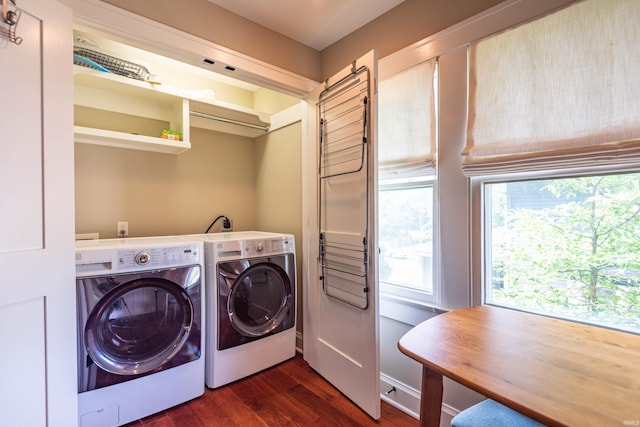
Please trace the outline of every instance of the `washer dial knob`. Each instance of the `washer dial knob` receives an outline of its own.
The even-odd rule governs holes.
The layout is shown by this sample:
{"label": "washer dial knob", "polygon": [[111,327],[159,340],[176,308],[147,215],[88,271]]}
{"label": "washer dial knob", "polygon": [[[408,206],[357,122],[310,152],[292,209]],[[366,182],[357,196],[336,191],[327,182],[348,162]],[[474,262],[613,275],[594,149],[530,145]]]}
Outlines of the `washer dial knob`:
{"label": "washer dial knob", "polygon": [[145,265],[149,263],[151,259],[151,257],[149,253],[144,251],[136,254],[134,259],[135,259],[136,264],[141,265]]}

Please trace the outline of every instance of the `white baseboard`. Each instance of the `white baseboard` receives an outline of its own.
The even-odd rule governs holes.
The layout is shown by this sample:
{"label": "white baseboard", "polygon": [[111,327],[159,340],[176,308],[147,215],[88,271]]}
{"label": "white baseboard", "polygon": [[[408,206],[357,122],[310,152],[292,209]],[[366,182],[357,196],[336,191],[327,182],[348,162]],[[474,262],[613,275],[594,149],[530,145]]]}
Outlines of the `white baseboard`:
{"label": "white baseboard", "polygon": [[380,376],[381,399],[400,410],[415,418],[419,420],[420,395],[419,391],[386,375],[382,372]]}
{"label": "white baseboard", "polygon": [[[400,410],[416,419],[419,419],[420,403],[420,392],[414,388],[398,381],[393,378],[381,373],[380,383],[381,389],[381,399]],[[446,427],[450,426],[452,418],[460,412],[454,408],[443,403],[440,424],[441,427]]]}
{"label": "white baseboard", "polygon": [[443,426],[447,426],[447,427],[451,425],[451,421],[455,415],[456,415],[461,411],[459,411],[452,407],[448,405],[443,403],[442,411],[441,416],[441,421],[440,425]]}

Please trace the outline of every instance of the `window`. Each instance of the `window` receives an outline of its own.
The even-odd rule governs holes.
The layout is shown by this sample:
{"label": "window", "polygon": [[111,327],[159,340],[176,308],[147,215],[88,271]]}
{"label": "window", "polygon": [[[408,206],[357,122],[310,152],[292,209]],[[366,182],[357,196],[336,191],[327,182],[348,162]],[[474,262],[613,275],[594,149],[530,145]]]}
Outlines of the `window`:
{"label": "window", "polygon": [[379,87],[379,166],[378,219],[380,252],[379,257],[379,278],[383,292],[413,301],[432,302],[434,288],[434,188],[436,175],[434,167],[436,124],[434,82],[436,71],[436,60],[432,59],[381,80]]}
{"label": "window", "polygon": [[416,299],[426,300],[433,292],[433,178],[422,177],[418,179],[410,179],[381,182],[379,188],[379,239],[380,243],[379,266],[379,278],[382,283],[396,288],[385,287],[385,291],[406,296],[410,294],[407,290],[413,290],[423,294]]}
{"label": "window", "polygon": [[470,49],[470,80],[468,138],[462,161],[463,172],[471,178],[474,195],[481,197],[482,231],[480,261],[484,302],[640,333],[640,174],[636,171],[640,162],[640,100],[635,94],[640,88],[640,78],[628,71],[640,67],[640,55],[634,47],[640,42],[636,21],[640,18],[640,3],[633,0],[588,0],[575,3],[554,13],[473,43]]}
{"label": "window", "polygon": [[610,327],[640,332],[640,173],[616,174],[486,183],[484,187],[485,205],[485,299],[487,303],[545,313]]}

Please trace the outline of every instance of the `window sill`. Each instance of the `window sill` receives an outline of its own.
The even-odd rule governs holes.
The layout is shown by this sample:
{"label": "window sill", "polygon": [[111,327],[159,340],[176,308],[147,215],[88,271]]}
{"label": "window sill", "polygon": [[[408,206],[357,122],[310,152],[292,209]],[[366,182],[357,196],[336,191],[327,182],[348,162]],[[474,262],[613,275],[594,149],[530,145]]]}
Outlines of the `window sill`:
{"label": "window sill", "polygon": [[380,306],[379,310],[380,316],[414,326],[436,315],[449,311],[426,302],[411,300],[387,293],[380,292]]}

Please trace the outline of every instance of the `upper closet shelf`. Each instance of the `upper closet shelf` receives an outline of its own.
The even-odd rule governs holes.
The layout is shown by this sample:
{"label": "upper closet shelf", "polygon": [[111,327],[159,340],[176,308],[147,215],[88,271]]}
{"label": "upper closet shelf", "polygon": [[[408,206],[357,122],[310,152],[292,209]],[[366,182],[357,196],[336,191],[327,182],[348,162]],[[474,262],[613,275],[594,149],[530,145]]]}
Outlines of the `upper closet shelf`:
{"label": "upper closet shelf", "polygon": [[227,133],[236,134],[253,138],[266,134],[269,130],[270,124],[270,119],[267,115],[259,113],[249,109],[233,105],[220,101],[206,102],[190,100],[190,123],[191,127],[207,129]]}
{"label": "upper closet shelf", "polygon": [[[75,142],[95,144],[178,154],[190,148],[190,128],[195,127],[253,138],[266,134],[270,125],[270,116],[250,109],[219,101],[200,100],[169,87],[107,73],[80,66],[74,65]],[[182,134],[182,141],[160,138],[164,130],[170,130]]]}

